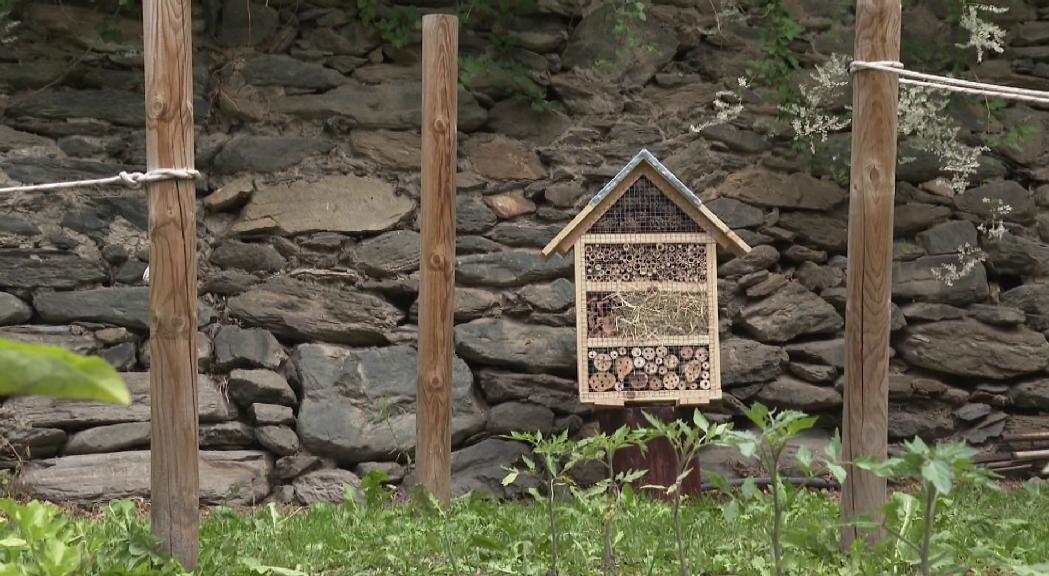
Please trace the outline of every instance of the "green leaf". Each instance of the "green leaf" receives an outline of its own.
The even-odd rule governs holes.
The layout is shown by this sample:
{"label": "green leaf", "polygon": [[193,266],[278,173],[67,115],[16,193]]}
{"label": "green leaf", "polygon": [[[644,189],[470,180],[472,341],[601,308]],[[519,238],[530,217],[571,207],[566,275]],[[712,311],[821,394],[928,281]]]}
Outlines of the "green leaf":
{"label": "green leaf", "polygon": [[0,340],[0,396],[37,395],[71,399],[94,400],[111,403],[128,404],[130,399],[126,386],[114,368],[102,358],[81,356],[59,347],[30,344]]}
{"label": "green leaf", "polygon": [[950,493],[952,485],[952,471],[950,466],[946,462],[936,459],[925,461],[921,471],[922,477],[931,483],[939,493],[945,495]]}
{"label": "green leaf", "polygon": [[509,473],[502,479],[502,486],[509,486],[515,482],[519,475],[519,471],[516,469],[511,469]]}
{"label": "green leaf", "polygon": [[795,456],[805,472],[808,473],[812,468],[812,453],[806,445],[800,445]]}
{"label": "green leaf", "polygon": [[828,470],[834,477],[839,483],[844,483],[847,476],[846,469],[838,463],[827,461],[825,464]]}

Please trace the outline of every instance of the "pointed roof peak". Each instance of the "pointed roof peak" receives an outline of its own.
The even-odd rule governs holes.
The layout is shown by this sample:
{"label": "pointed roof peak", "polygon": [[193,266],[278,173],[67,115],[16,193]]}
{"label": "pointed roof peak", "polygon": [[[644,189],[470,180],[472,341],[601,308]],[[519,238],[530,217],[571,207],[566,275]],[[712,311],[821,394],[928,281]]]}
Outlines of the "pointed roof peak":
{"label": "pointed roof peak", "polygon": [[644,163],[674,191],[694,209],[690,215],[701,227],[710,231],[719,242],[738,254],[746,254],[751,248],[722,221],[708,209],[694,192],[690,189],[646,148],[642,148],[620,171],[593,196],[588,204],[543,250],[543,254],[548,256],[555,251],[566,253],[575,242],[579,235],[586,232],[595,221],[589,216],[615,191]]}

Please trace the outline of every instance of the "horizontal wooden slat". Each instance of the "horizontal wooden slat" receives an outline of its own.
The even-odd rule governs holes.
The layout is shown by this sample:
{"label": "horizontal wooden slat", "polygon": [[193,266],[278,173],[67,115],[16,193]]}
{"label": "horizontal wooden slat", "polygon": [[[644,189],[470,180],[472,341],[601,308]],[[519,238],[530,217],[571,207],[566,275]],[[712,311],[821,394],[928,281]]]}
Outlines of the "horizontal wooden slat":
{"label": "horizontal wooden slat", "polygon": [[610,347],[616,347],[623,346],[627,347],[644,346],[657,346],[661,345],[670,346],[684,346],[709,345],[710,341],[710,337],[706,335],[690,335],[686,336],[657,336],[647,339],[638,339],[626,337],[610,338],[587,338],[586,342],[587,348]]}
{"label": "horizontal wooden slat", "polygon": [[713,237],[707,234],[697,233],[631,233],[629,234],[587,234],[583,237],[588,243],[601,244],[636,244],[659,243],[694,243],[701,244],[714,242]]}

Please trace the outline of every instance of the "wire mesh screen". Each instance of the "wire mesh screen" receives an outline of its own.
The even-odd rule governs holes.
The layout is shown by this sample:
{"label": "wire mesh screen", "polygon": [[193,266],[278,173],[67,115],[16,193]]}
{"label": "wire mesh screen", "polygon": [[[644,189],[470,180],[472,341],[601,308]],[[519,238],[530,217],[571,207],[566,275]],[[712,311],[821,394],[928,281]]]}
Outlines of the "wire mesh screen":
{"label": "wire mesh screen", "polygon": [[655,233],[678,232],[698,233],[702,231],[693,219],[668,197],[647,177],[641,176],[590,229],[590,233]]}
{"label": "wire mesh screen", "polygon": [[621,347],[591,348],[588,352],[588,387],[591,392],[632,391],[636,392],[672,390],[709,390],[712,385],[710,355],[708,346],[619,346]]}

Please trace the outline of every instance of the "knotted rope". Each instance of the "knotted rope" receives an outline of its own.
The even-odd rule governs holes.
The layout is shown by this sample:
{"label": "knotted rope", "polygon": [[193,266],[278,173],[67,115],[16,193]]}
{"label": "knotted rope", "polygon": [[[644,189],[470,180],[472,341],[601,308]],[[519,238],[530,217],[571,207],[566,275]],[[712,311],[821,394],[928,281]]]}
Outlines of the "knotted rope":
{"label": "knotted rope", "polygon": [[0,193],[15,192],[55,191],[83,187],[122,184],[132,188],[140,188],[143,184],[171,180],[193,180],[200,176],[200,172],[194,169],[170,168],[152,170],[145,172],[131,172],[121,171],[118,175],[105,178],[61,182],[0,188]]}
{"label": "knotted rope", "polygon": [[874,70],[886,72],[897,75],[901,84],[906,84],[947,91],[1029,102],[1049,105],[1049,92],[1036,90],[1018,88],[964,80],[914,71],[906,70],[901,62],[895,61],[852,61],[850,65],[850,72],[855,73],[860,70]]}

